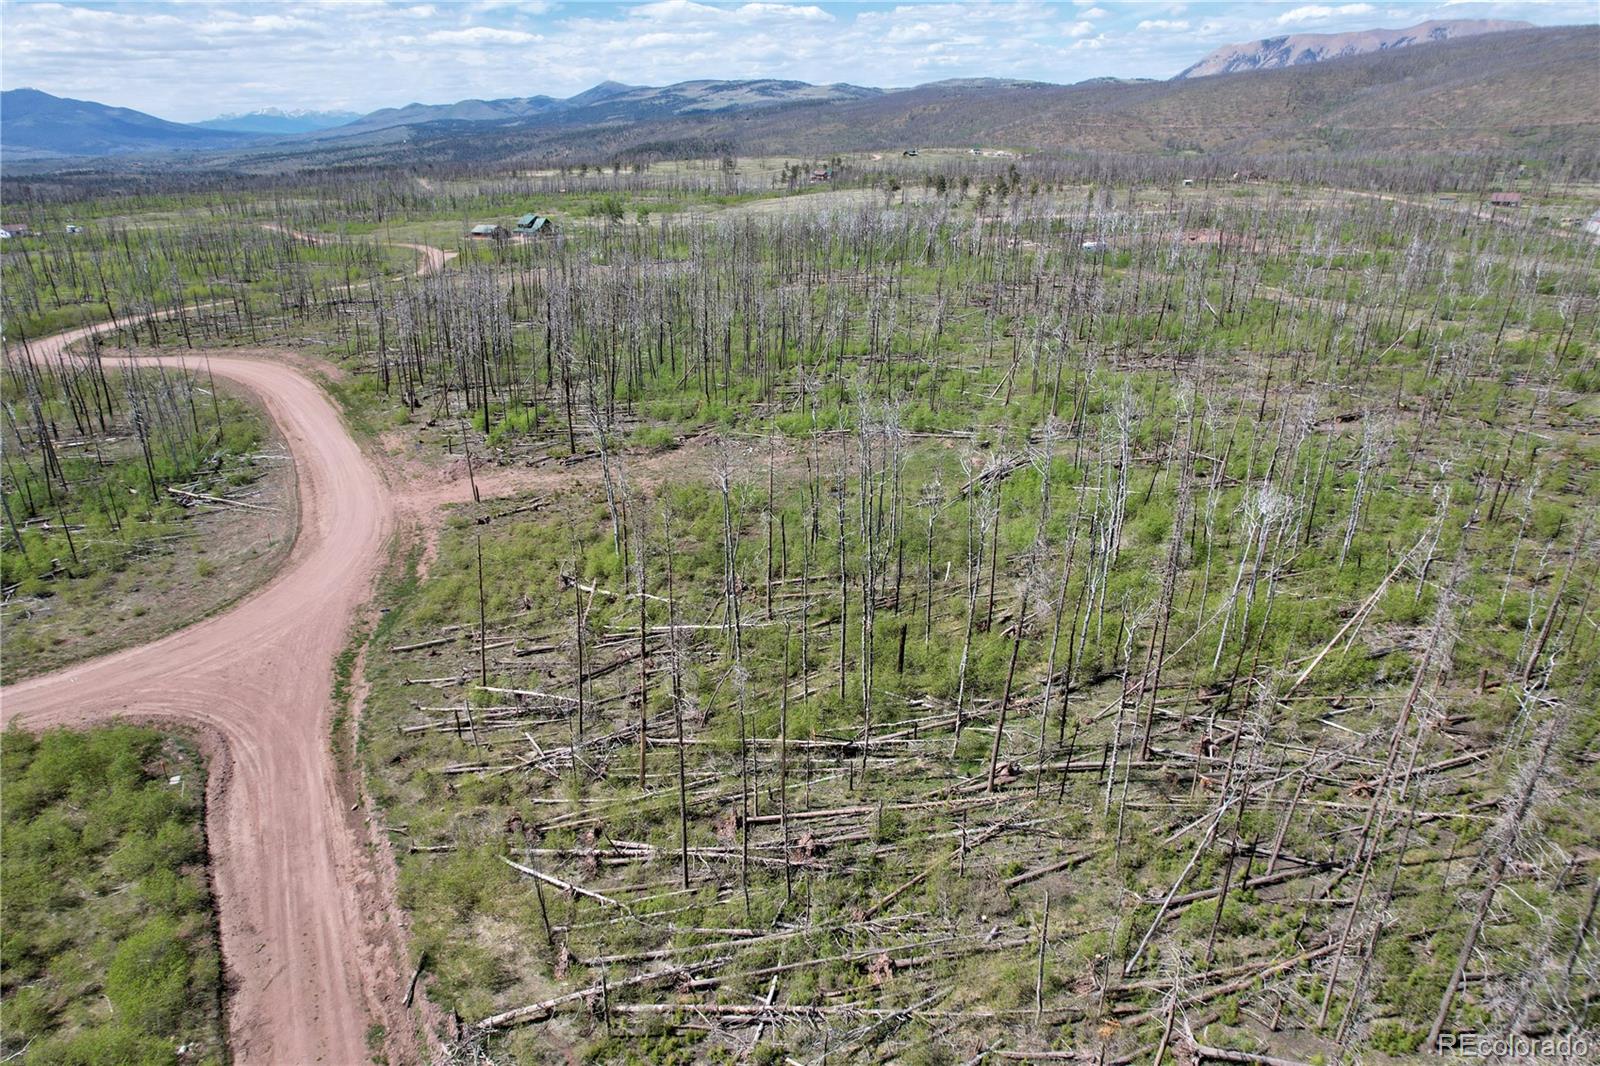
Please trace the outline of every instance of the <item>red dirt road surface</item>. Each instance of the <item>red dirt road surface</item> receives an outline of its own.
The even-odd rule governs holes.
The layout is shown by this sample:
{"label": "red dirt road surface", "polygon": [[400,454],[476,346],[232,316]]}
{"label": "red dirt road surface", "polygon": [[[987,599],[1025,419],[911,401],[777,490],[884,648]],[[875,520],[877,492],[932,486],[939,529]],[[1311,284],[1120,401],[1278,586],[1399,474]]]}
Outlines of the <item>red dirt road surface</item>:
{"label": "red dirt road surface", "polygon": [[[364,1034],[372,1020],[386,1024],[391,1040],[407,1040],[403,1010],[404,950],[369,852],[361,819],[340,792],[330,744],[332,672],[356,611],[369,595],[397,520],[393,497],[321,388],[284,364],[212,353],[210,370],[255,392],[280,428],[293,454],[300,498],[301,530],[283,571],[226,613],[156,641],[0,690],[0,722],[19,720],[30,728],[87,725],[118,717],[162,718],[197,727],[212,741],[208,828],[226,971],[233,991],[228,1005],[231,1049],[238,1064],[357,1064],[370,1060]],[[90,331],[85,328],[31,344],[33,358],[50,358]],[[178,365],[176,357],[138,359],[140,365]]]}

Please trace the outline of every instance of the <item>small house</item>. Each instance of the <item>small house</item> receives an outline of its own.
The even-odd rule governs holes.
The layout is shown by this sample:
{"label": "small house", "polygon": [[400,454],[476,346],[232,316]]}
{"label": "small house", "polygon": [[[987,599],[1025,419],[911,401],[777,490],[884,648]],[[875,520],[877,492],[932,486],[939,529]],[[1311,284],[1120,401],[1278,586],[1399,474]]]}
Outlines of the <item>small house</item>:
{"label": "small house", "polygon": [[1186,188],[1193,187],[1195,183],[1193,178],[1187,178],[1182,180],[1182,186]]}
{"label": "small house", "polygon": [[554,234],[555,228],[552,220],[547,217],[533,213],[529,213],[520,217],[515,224],[515,231],[519,234],[526,235],[549,236]]}
{"label": "small house", "polygon": [[811,172],[810,179],[811,183],[819,183],[831,181],[831,168],[827,167],[817,167]]}
{"label": "small house", "polygon": [[29,226],[25,224],[12,224],[4,227],[5,239],[26,237],[31,235],[31,231]]}
{"label": "small house", "polygon": [[473,226],[468,235],[473,239],[502,241],[506,240],[510,234],[504,227],[497,224],[482,224]]}
{"label": "small house", "polygon": [[1521,205],[1522,197],[1520,193],[1514,192],[1502,191],[1491,193],[1488,198],[1490,205],[1496,207],[1517,207]]}

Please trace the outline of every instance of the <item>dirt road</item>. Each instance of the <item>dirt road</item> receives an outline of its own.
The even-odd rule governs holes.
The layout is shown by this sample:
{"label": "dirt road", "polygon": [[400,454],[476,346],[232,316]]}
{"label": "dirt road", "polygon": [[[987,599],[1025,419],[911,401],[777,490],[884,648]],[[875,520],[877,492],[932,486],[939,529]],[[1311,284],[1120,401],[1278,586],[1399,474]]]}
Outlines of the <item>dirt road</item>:
{"label": "dirt road", "polygon": [[[424,1061],[404,1008],[405,945],[362,818],[342,792],[330,745],[333,667],[359,606],[368,598],[396,524],[396,496],[354,440],[328,396],[299,370],[280,362],[213,352],[209,370],[254,392],[279,428],[293,455],[302,523],[288,561],[272,580],[228,611],[151,643],[0,689],[0,725],[85,726],[121,717],[167,720],[199,730],[213,761],[207,788],[207,825],[229,997],[229,1042],[236,1063],[353,1065],[370,1061],[366,1027],[383,1023],[392,1061]],[[32,342],[27,350],[33,359],[55,359],[69,344],[115,326],[107,322]],[[201,352],[182,357],[138,358],[138,365],[194,368]],[[424,249],[423,271],[437,269],[450,257],[436,249]]]}
{"label": "dirt road", "polygon": [[[428,245],[406,242],[390,242],[392,247],[402,247],[416,252],[419,256],[416,276],[426,276],[440,270],[449,261],[457,257],[459,253],[454,251],[447,252],[441,249]],[[261,228],[280,233],[311,245],[318,245],[324,243],[326,238],[289,229],[274,223],[262,223]]]}
{"label": "dirt road", "polygon": [[[358,605],[367,597],[395,519],[390,495],[324,393],[304,375],[282,364],[213,354],[210,370],[255,392],[278,424],[294,456],[301,500],[302,529],[284,569],[262,589],[222,615],[156,641],[0,691],[0,721],[21,720],[31,728],[86,725],[120,716],[152,716],[200,726],[225,744],[208,786],[208,826],[226,967],[234,992],[230,1005],[230,1043],[238,1063],[360,1063],[368,1058],[364,1037],[369,1015],[382,1019],[385,995],[396,1002],[403,991],[363,986],[386,947],[364,917],[388,912],[385,900],[368,898],[374,877],[338,794],[329,740],[332,669]],[[68,335],[33,345],[36,357],[73,339]],[[143,364],[177,366],[177,358],[139,360]]]}

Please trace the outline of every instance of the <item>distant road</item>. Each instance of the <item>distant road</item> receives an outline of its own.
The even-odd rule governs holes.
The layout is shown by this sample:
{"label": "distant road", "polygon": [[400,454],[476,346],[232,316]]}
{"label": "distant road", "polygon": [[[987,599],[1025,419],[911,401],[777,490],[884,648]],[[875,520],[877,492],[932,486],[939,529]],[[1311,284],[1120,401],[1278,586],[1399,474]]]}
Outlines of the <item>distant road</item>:
{"label": "distant road", "polygon": [[[439,271],[449,261],[457,257],[459,253],[454,251],[447,252],[434,246],[405,242],[389,242],[391,246],[411,249],[419,254],[419,263],[415,272],[416,276],[426,276]],[[274,223],[262,223],[262,228],[285,235],[312,245],[319,245],[327,242],[327,238],[288,229]]]}

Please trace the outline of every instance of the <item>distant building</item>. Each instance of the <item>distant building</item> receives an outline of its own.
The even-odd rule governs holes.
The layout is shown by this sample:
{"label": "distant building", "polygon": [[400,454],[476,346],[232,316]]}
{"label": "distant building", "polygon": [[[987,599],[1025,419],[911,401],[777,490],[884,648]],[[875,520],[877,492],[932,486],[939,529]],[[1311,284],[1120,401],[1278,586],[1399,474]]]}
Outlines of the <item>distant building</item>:
{"label": "distant building", "polygon": [[811,172],[810,179],[813,183],[827,182],[831,180],[831,168],[827,167],[818,167]]}
{"label": "distant building", "polygon": [[1182,187],[1193,187],[1195,183],[1193,178],[1187,178],[1182,180]]}
{"label": "distant building", "polygon": [[503,241],[508,238],[510,234],[504,227],[497,224],[481,224],[472,227],[468,236],[474,239]]}
{"label": "distant building", "polygon": [[1518,207],[1522,201],[1521,193],[1501,191],[1503,192],[1494,192],[1489,195],[1488,200],[1491,206]]}
{"label": "distant building", "polygon": [[83,232],[83,228],[77,224],[69,223],[65,227],[65,232],[68,234],[78,234]]}
{"label": "distant building", "polygon": [[1081,243],[1081,250],[1088,252],[1102,252],[1108,250],[1109,246],[1108,242],[1101,240],[1088,240]]}
{"label": "distant building", "polygon": [[28,225],[24,224],[11,224],[0,230],[4,235],[1,239],[8,239],[13,238],[26,237],[31,235],[31,231]]}
{"label": "distant building", "polygon": [[518,234],[528,235],[549,236],[554,234],[555,228],[553,221],[547,217],[533,213],[529,213],[520,217],[515,224],[515,229]]}

